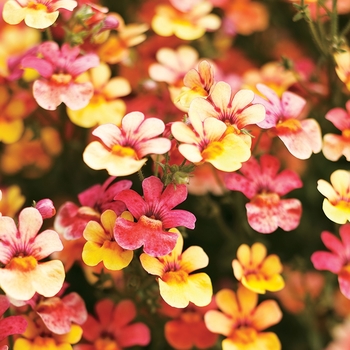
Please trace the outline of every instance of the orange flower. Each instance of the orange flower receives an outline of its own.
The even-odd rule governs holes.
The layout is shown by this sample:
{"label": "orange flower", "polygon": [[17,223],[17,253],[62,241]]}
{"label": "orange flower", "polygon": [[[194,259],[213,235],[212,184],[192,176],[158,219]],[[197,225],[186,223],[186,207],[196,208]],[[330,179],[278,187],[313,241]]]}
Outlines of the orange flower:
{"label": "orange flower", "polygon": [[[6,188],[2,188],[0,192],[0,216],[5,215],[10,217],[14,217],[14,216],[19,210],[21,208],[25,201],[25,197],[21,194],[21,190],[19,186],[15,185],[13,185]],[[2,198],[1,195],[1,191],[2,193]]]}
{"label": "orange flower", "polygon": [[143,253],[140,257],[141,263],[144,269],[150,274],[158,276],[158,281],[161,295],[165,302],[174,307],[181,308],[186,307],[191,302],[198,306],[205,306],[210,303],[212,296],[212,287],[210,277],[205,273],[201,273],[189,274],[198,269],[208,266],[208,257],[201,247],[197,246],[190,247],[182,253],[183,245],[183,237],[177,229],[173,228],[168,231],[177,233],[178,237],[176,245],[172,252],[164,256],[156,258]]}
{"label": "orange flower", "polygon": [[215,299],[218,306],[221,311],[215,310],[211,310],[206,313],[204,318],[207,327],[210,331],[224,335],[227,338],[222,341],[222,350],[250,350],[254,349],[265,350],[281,350],[281,344],[276,334],[272,332],[260,332],[263,330],[278,323],[282,317],[281,311],[276,301],[272,300],[265,300],[257,306],[258,300],[258,295],[251,291],[240,285],[236,293],[228,289],[222,289],[216,295]]}

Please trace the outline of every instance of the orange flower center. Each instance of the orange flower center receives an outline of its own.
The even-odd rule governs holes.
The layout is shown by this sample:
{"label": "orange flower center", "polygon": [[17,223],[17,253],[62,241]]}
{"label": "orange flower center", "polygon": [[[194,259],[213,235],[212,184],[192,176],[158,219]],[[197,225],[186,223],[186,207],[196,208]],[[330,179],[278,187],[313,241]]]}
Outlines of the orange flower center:
{"label": "orange flower center", "polygon": [[199,313],[195,312],[185,312],[181,314],[181,318],[184,322],[189,323],[197,323],[201,321],[202,321],[202,317]]}
{"label": "orange flower center", "polygon": [[123,157],[127,157],[131,158],[138,159],[136,151],[133,148],[129,147],[125,147],[118,144],[112,147],[112,153],[118,156]]}
{"label": "orange flower center", "polygon": [[25,256],[23,257],[15,257],[11,259],[11,260],[7,266],[8,269],[13,269],[19,271],[26,272],[34,270],[38,264],[37,260],[32,256]]}
{"label": "orange flower center", "polygon": [[55,83],[55,84],[62,85],[68,85],[72,80],[72,76],[69,74],[65,74],[62,73],[58,74],[53,74],[51,77],[51,81]]}
{"label": "orange flower center", "polygon": [[98,338],[94,343],[94,349],[97,350],[121,350],[121,349],[117,343],[113,340],[109,338]]}
{"label": "orange flower center", "polygon": [[234,331],[230,337],[230,338],[234,343],[238,345],[241,344],[249,344],[253,343],[254,344],[257,338],[257,332],[255,329],[248,327],[242,327],[235,330]]}
{"label": "orange flower center", "polygon": [[217,141],[214,141],[207,145],[207,146],[202,152],[201,154],[204,160],[210,159],[214,159],[224,151],[224,148],[221,142]]}
{"label": "orange flower center", "polygon": [[350,140],[350,128],[348,129],[346,129],[342,131],[342,135],[345,139]]}
{"label": "orange flower center", "polygon": [[296,119],[288,119],[286,120],[281,122],[276,125],[276,129],[279,135],[280,134],[285,134],[296,133],[300,131],[302,129],[300,121]]}
{"label": "orange flower center", "polygon": [[34,2],[36,1],[32,1],[28,3],[27,8],[39,11],[47,11],[47,9],[48,9],[46,5],[40,3]]}
{"label": "orange flower center", "polygon": [[188,274],[184,271],[180,270],[176,271],[171,271],[167,272],[163,275],[162,280],[166,283],[174,284],[178,285],[179,284],[183,284],[187,283],[188,278]]}

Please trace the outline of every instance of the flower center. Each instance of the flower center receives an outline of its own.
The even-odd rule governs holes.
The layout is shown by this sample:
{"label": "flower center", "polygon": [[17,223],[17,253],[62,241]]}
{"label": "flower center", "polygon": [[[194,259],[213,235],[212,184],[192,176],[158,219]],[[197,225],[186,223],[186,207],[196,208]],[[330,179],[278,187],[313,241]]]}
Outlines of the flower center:
{"label": "flower center", "polygon": [[13,257],[7,266],[8,269],[11,269],[19,271],[26,272],[34,270],[38,264],[37,260],[32,256],[26,256],[22,257]]}
{"label": "flower center", "polygon": [[167,272],[162,276],[162,280],[166,283],[178,285],[179,284],[183,284],[187,283],[188,278],[188,274],[184,271],[182,270],[179,270],[175,271],[171,271]]}
{"label": "flower center", "polygon": [[286,120],[281,122],[276,125],[276,127],[278,134],[285,134],[296,133],[300,131],[302,129],[300,121],[296,119],[288,119]]}
{"label": "flower center", "polygon": [[109,338],[98,338],[94,343],[94,349],[99,350],[121,350],[121,349],[115,341]]}
{"label": "flower center", "polygon": [[342,131],[342,135],[345,139],[350,140],[350,128],[348,129],[346,129]]}
{"label": "flower center", "polygon": [[69,74],[65,74],[61,73],[59,74],[53,74],[51,77],[51,81],[56,84],[61,85],[68,85],[72,80],[72,76]]}
{"label": "flower center", "polygon": [[138,159],[136,151],[133,148],[129,147],[125,147],[118,144],[112,147],[112,153],[118,156],[123,157],[127,157],[135,159]]}
{"label": "flower center", "polygon": [[32,1],[28,3],[27,8],[30,9],[36,10],[39,11],[46,11],[48,10],[47,6],[41,3],[38,3],[34,1]]}
{"label": "flower center", "polygon": [[221,142],[219,141],[214,141],[207,145],[207,146],[202,152],[201,154],[204,160],[210,159],[214,159],[218,156],[221,155],[224,150],[224,148]]}
{"label": "flower center", "polygon": [[234,331],[230,337],[234,343],[240,347],[239,344],[254,344],[257,338],[257,333],[255,329],[248,327],[241,327],[241,328],[234,330]]}

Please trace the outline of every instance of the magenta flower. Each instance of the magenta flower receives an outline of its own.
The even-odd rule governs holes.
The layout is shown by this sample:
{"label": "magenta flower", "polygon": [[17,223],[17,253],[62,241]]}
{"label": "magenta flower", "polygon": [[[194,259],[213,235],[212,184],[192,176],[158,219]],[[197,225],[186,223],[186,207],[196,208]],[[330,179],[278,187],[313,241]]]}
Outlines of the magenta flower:
{"label": "magenta flower", "polygon": [[121,128],[114,124],[102,124],[93,131],[93,135],[99,138],[102,141],[92,141],[86,148],[83,154],[83,158],[86,164],[91,168],[95,170],[106,169],[111,176],[125,176],[130,175],[138,171],[147,161],[147,156],[151,154],[164,154],[170,150],[171,146],[171,141],[163,137],[157,137],[164,132],[165,128],[164,122],[157,118],[145,118],[143,113],[135,111],[123,116]]}
{"label": "magenta flower", "polygon": [[289,91],[285,91],[280,99],[274,90],[262,84],[257,84],[257,88],[265,98],[256,95],[254,103],[259,103],[265,106],[266,110],[266,119],[256,124],[263,129],[270,129],[272,133],[279,137],[293,156],[300,159],[308,159],[312,153],[317,153],[321,151],[322,145],[322,139],[320,126],[314,118],[303,119],[302,112],[306,103],[305,99]]}
{"label": "magenta flower", "polygon": [[331,122],[332,122],[334,126],[342,132],[341,135],[330,133],[324,135],[324,140],[322,149],[324,156],[328,159],[332,161],[337,161],[343,154],[348,162],[350,159],[350,99],[346,104],[346,110],[342,108],[333,108],[326,114],[325,118]]}
{"label": "magenta flower", "polygon": [[246,205],[248,221],[249,225],[255,230],[261,233],[271,233],[279,227],[286,231],[294,230],[299,224],[302,211],[301,201],[294,199],[281,199],[280,197],[285,195],[294,189],[301,188],[302,183],[298,175],[294,172],[290,170],[285,170],[277,174],[281,164],[278,159],[270,155],[266,154],[260,157],[260,166],[256,159],[252,157],[249,161],[244,164],[240,170],[243,175],[236,173],[231,173],[226,176],[225,181],[227,188],[231,190],[241,191],[250,201]]}
{"label": "magenta flower", "polygon": [[154,175],[145,179],[142,183],[144,197],[143,198],[136,192],[132,190],[126,190],[119,193],[114,199],[122,200],[137,222],[132,222],[120,217],[117,218],[114,230],[115,239],[120,246],[125,249],[134,250],[143,246],[144,252],[155,257],[167,255],[173,250],[176,244],[178,235],[176,233],[166,231],[166,229],[175,228],[179,226],[184,226],[193,230],[195,223],[196,217],[191,213],[185,210],[171,210],[177,205],[184,201],[187,197],[187,189],[186,185],[176,185],[170,184],[164,190],[162,181]]}
{"label": "magenta flower", "polygon": [[84,108],[89,102],[93,95],[94,88],[91,82],[80,83],[75,79],[89,69],[95,67],[99,64],[99,59],[97,55],[93,54],[88,54],[80,56],[80,47],[71,47],[65,43],[60,50],[58,43],[52,42],[45,42],[38,48],[38,54],[43,57],[26,56],[21,62],[23,68],[32,68],[38,71],[42,78],[35,81],[33,85],[33,95],[38,104],[43,108],[49,110],[55,110],[62,102],[72,110],[76,110]]}
{"label": "magenta flower", "polygon": [[341,240],[331,233],[327,231],[323,231],[321,234],[321,238],[324,244],[330,251],[319,251],[312,253],[311,260],[316,270],[327,270],[338,275],[338,279],[340,290],[346,298],[350,299],[350,223],[340,226],[339,232]]}
{"label": "magenta flower", "polygon": [[84,229],[89,221],[92,220],[99,222],[100,216],[105,210],[110,209],[114,211],[119,216],[122,212],[126,210],[126,206],[122,201],[114,200],[114,198],[120,191],[131,188],[132,182],[129,180],[121,180],[111,184],[115,179],[115,177],[109,177],[104,183],[103,185],[97,184],[87,189],[79,194],[78,197],[81,207],[70,201],[63,204],[59,209],[54,222],[54,229],[65,237],[63,238],[70,240],[82,237]]}
{"label": "magenta flower", "polygon": [[[8,316],[10,317],[1,318],[0,321],[0,341],[4,340],[7,336],[15,334],[21,334],[26,330],[27,324],[26,320],[21,316]],[[6,295],[0,295],[0,318],[10,306],[10,303]],[[8,347],[4,347],[5,350]]]}
{"label": "magenta flower", "polygon": [[65,272],[62,262],[58,260],[52,260],[41,262],[41,260],[45,259],[52,253],[63,249],[62,243],[57,233],[52,230],[46,230],[38,234],[43,222],[43,218],[38,210],[34,208],[25,208],[20,212],[18,220],[18,229],[12,217],[0,216],[0,262],[4,265],[0,270],[0,286],[5,293],[10,297],[17,300],[28,300],[32,298],[36,292],[46,297],[51,297],[59,292],[63,284],[65,277]]}

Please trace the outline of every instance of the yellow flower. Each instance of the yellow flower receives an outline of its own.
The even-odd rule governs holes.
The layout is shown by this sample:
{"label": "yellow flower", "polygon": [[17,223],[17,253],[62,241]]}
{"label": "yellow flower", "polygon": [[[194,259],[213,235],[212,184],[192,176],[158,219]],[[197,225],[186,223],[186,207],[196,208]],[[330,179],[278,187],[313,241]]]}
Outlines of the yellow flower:
{"label": "yellow flower", "polygon": [[166,303],[173,307],[182,308],[186,307],[191,302],[198,306],[205,306],[210,303],[212,296],[212,286],[210,278],[206,273],[201,273],[189,274],[198,269],[208,266],[208,257],[201,247],[197,246],[191,246],[182,253],[183,245],[183,237],[177,229],[173,228],[168,231],[177,233],[178,237],[176,245],[172,252],[165,256],[156,258],[143,253],[140,257],[141,263],[144,269],[150,274],[158,276],[158,281],[160,290],[160,294]]}
{"label": "yellow flower", "polygon": [[233,260],[232,265],[235,277],[247,288],[257,293],[264,293],[267,291],[278,291],[284,288],[284,280],[280,274],[282,271],[282,265],[278,256],[274,254],[266,256],[267,252],[266,247],[260,243],[254,243],[251,248],[247,244],[243,244],[238,248],[237,255],[237,259]]}

